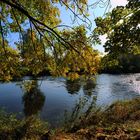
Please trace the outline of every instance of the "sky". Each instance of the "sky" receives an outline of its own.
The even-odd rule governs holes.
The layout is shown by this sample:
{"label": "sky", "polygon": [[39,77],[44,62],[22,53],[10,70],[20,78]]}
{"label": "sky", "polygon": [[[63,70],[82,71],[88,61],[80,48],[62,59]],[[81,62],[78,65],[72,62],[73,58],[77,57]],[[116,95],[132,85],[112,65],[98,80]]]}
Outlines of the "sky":
{"label": "sky", "polygon": [[[90,15],[89,18],[90,19],[92,23],[92,27],[91,30],[88,30],[88,34],[92,34],[91,33],[96,26],[94,20],[96,18],[100,16],[102,16],[100,17],[104,16],[105,12],[105,8],[101,8],[98,4],[98,6],[90,9],[89,12]],[[66,11],[64,7],[60,7],[61,11],[61,16],[62,24],[65,24],[71,26],[75,25],[77,24],[72,24],[72,20],[71,18],[72,16],[70,12]],[[109,11],[110,11],[117,6],[125,6],[127,4],[127,0],[110,0],[111,2],[110,9],[106,10]],[[106,36],[105,35],[100,37],[102,44],[100,45],[95,46],[94,48],[98,50],[103,53],[104,53],[104,48],[102,47],[106,40]],[[89,0],[89,4],[92,4],[94,0]],[[82,22],[79,22],[79,24],[82,24]]]}
{"label": "sky", "polygon": [[[98,6],[93,8],[94,7],[90,8],[89,13],[90,14],[89,18],[92,23],[92,26],[90,30],[87,30],[89,36],[93,30],[96,26],[94,20],[96,18],[99,16],[103,16],[105,12],[105,8],[101,8],[98,4]],[[73,24],[72,19],[72,13],[65,9],[64,7],[60,6],[59,5],[60,13],[61,13],[60,17],[62,21],[61,25],[62,24],[63,24],[71,26],[78,25],[78,24],[74,23],[76,24]],[[127,4],[127,0],[110,0],[111,2],[111,8],[108,10],[111,11],[114,7],[119,6],[125,6]],[[104,48],[102,47],[106,40],[106,36],[102,36],[100,37],[102,44],[100,45],[98,45],[94,47],[96,49],[103,53],[104,53]],[[10,34],[8,38],[10,42],[10,43],[11,46],[15,46],[14,43],[15,40],[16,42],[18,38],[18,34],[16,33],[12,34]],[[89,4],[92,4],[94,0],[89,0]],[[79,23],[80,26],[82,23],[80,20]]]}

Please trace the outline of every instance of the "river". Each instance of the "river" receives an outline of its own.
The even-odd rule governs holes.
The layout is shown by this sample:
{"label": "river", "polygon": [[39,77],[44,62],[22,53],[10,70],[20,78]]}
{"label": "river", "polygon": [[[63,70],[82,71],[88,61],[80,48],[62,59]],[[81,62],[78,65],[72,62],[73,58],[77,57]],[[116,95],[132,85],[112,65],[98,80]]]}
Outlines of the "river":
{"label": "river", "polygon": [[[103,108],[111,104],[116,101],[121,100],[127,100],[140,97],[140,73],[136,74],[124,74],[120,75],[102,74],[96,76],[95,80],[88,80],[86,81],[82,80],[70,81],[65,79],[61,77],[57,78],[54,78],[50,76],[46,77],[42,77],[34,80],[29,77],[25,77],[24,80],[19,81],[15,81],[7,83],[0,83],[0,108],[4,108],[8,113],[18,113],[20,117],[26,117],[31,115],[38,114],[43,120],[47,120],[52,126],[54,125],[56,126],[62,123],[68,114],[71,114],[77,107],[81,109],[77,110],[81,113],[85,111],[91,104],[95,107],[99,107]],[[30,88],[32,90],[28,91],[25,87],[32,82],[34,83],[34,86]]]}

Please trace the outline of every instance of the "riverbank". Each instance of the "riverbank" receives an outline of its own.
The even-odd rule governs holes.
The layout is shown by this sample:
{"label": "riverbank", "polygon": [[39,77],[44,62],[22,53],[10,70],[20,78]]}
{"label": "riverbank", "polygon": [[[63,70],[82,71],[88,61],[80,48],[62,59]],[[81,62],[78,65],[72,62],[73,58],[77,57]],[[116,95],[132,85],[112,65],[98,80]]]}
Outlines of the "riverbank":
{"label": "riverbank", "polygon": [[67,130],[65,134],[64,133],[56,135],[56,139],[55,137],[52,139],[56,140],[60,140],[66,137],[67,139],[76,140],[76,139],[83,140],[102,139],[115,139],[119,140],[136,139],[140,139],[140,108],[139,103],[140,105],[140,99],[133,99],[135,100],[121,102],[117,102],[113,104],[105,110],[104,111],[96,110],[93,112],[92,112],[87,116],[83,115],[79,120],[80,121],[76,122],[75,123],[71,128]]}
{"label": "riverbank", "polygon": [[91,112],[88,112],[79,117],[79,119],[72,123],[68,123],[67,125],[62,128],[51,130],[48,125],[47,122],[42,121],[36,116],[31,116],[22,120],[17,119],[15,115],[10,115],[2,111],[0,113],[0,139],[12,140],[17,139],[23,139],[23,140],[27,139],[34,140],[32,139],[39,140],[73,140],[82,140],[103,139],[116,139],[120,140],[135,139],[140,139],[140,98],[136,99],[135,99],[128,101],[120,101],[113,104],[104,110],[96,109]]}

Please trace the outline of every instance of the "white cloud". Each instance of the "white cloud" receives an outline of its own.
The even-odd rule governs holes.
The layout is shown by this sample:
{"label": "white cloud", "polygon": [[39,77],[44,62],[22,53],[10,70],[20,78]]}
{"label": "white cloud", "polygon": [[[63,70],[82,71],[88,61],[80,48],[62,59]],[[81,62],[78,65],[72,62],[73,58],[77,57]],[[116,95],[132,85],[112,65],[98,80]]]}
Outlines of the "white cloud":
{"label": "white cloud", "polygon": [[113,8],[117,6],[124,6],[128,3],[127,0],[111,0],[111,5],[112,7],[110,8]]}

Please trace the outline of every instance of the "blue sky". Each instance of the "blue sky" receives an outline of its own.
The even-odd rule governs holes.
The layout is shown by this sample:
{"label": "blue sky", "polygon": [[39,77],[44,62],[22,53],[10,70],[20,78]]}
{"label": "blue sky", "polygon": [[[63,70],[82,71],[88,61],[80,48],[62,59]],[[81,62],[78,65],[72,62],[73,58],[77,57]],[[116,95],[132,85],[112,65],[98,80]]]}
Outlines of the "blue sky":
{"label": "blue sky", "polygon": [[[91,30],[88,30],[88,34],[90,34],[96,26],[94,20],[96,18],[100,16],[102,17],[103,15],[104,17],[105,11],[106,6],[105,8],[101,7],[101,5],[96,6],[98,7],[90,8],[89,11],[89,15],[90,13],[89,19],[90,19],[92,23],[92,27]],[[64,7],[60,7],[61,11],[61,16],[62,24],[70,25],[71,26],[75,25],[77,24],[72,24],[72,20],[71,19],[72,15],[71,12],[67,11]],[[110,0],[111,2],[110,9],[106,10],[109,11],[111,11],[114,7],[119,6],[125,6],[127,4],[127,0]],[[101,36],[100,38],[102,42],[102,44],[100,45],[94,46],[94,48],[99,50],[100,52],[104,53],[104,48],[102,47],[106,40],[106,36]],[[92,4],[94,0],[89,0],[89,4]],[[82,23],[82,22],[79,21],[79,23],[83,24]],[[102,0],[105,1],[107,0]]]}
{"label": "blue sky", "polygon": [[[105,8],[102,8],[98,5],[97,7],[91,8],[89,10],[89,14],[90,14],[89,18],[92,23],[92,27],[91,30],[88,30],[88,34],[90,34],[93,30],[95,28],[95,24],[94,19],[99,16],[103,16],[105,11]],[[65,9],[65,7],[59,6],[61,15],[60,16],[60,17],[62,21],[61,25],[62,24],[63,24],[71,26],[77,25],[79,25],[75,23],[74,25],[71,18],[73,17],[73,16],[71,12]],[[123,6],[127,4],[127,0],[110,0],[111,2],[111,8],[108,10],[110,10],[119,5],[123,5]],[[16,33],[12,34],[11,33],[8,37],[11,46],[14,46],[14,42],[18,40],[18,34]],[[102,45],[98,45],[93,48],[100,50],[99,51],[104,53],[104,48],[102,47],[106,40],[106,36],[101,36]],[[96,0],[89,0],[89,4],[91,4]],[[81,20],[80,22],[79,20],[79,24],[82,24]],[[105,1],[107,0],[103,0]]]}

